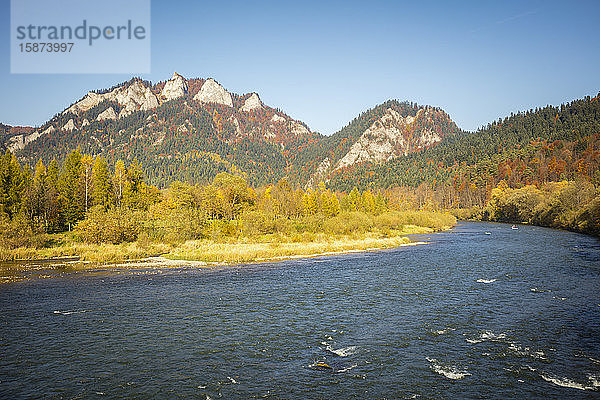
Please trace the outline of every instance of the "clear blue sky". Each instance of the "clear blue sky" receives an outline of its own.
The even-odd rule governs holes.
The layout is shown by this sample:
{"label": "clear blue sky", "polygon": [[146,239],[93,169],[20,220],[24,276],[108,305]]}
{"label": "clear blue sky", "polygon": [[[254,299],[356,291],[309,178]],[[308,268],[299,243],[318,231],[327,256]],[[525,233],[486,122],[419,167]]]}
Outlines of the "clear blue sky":
{"label": "clear blue sky", "polygon": [[[558,104],[588,95],[596,95],[600,90],[600,1],[477,1],[465,2],[429,1],[209,1],[170,1],[152,0],[152,73],[141,77],[156,82],[167,79],[176,71],[186,77],[213,77],[230,91],[241,94],[256,90],[267,105],[280,108],[323,134],[332,134],[361,112],[388,99],[406,100],[442,107],[464,129],[471,130],[510,113],[548,104]],[[9,0],[0,0],[0,88],[0,122],[16,125],[34,125],[41,124],[92,89],[106,88],[128,79],[131,75],[10,75],[9,45],[10,5]]]}

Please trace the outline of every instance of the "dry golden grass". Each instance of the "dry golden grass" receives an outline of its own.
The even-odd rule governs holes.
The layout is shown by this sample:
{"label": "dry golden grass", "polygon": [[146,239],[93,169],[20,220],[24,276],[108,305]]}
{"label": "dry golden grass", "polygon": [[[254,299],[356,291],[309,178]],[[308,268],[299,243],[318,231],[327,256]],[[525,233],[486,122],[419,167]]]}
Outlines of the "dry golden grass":
{"label": "dry golden grass", "polygon": [[403,235],[413,233],[430,233],[432,229],[412,226],[402,231],[393,231],[385,235],[378,233],[370,233],[358,236],[352,235],[341,235],[333,236],[317,235],[311,240],[302,241],[295,237],[288,237],[277,235],[267,235],[255,238],[241,238],[227,243],[208,240],[190,240],[178,246],[164,256],[168,259],[192,260],[216,263],[241,263],[301,257],[308,257],[327,254],[380,249],[396,247],[409,244],[410,240]]}
{"label": "dry golden grass", "polygon": [[[214,263],[240,263],[301,257],[308,257],[327,254],[390,248],[409,244],[410,240],[404,235],[418,233],[430,233],[434,229],[412,225],[406,225],[400,230],[375,231],[362,234],[342,235],[329,235],[322,233],[311,234],[307,233],[287,236],[279,233],[267,235],[234,238],[230,237],[217,241],[211,240],[189,240],[179,245],[151,242],[146,239],[131,243],[113,244],[91,244],[74,241],[68,235],[64,235],[55,246],[39,249],[23,247],[9,250],[0,247],[0,261],[55,259],[70,257],[78,257],[82,261],[94,263],[108,263],[142,259],[150,256],[161,255],[173,260],[190,260]],[[86,264],[80,264],[77,268],[86,268]]]}
{"label": "dry golden grass", "polygon": [[70,257],[79,257],[82,261],[101,262],[114,262],[128,260],[139,259],[153,255],[162,254],[169,251],[170,247],[164,244],[152,244],[142,247],[137,242],[129,243],[124,243],[116,245],[112,244],[90,244],[75,242],[61,244],[53,247],[38,249],[23,247],[9,250],[0,248],[0,261],[30,260],[39,259],[48,259]]}

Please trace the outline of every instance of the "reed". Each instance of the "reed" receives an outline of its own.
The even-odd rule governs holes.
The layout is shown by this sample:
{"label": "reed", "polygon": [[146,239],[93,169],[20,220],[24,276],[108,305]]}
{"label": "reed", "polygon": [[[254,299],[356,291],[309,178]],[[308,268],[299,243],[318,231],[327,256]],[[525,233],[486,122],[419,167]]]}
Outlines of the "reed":
{"label": "reed", "polygon": [[275,260],[296,257],[307,257],[355,251],[373,250],[396,247],[410,243],[409,239],[404,236],[396,235],[389,237],[383,237],[373,233],[358,237],[351,235],[342,235],[317,237],[313,240],[303,241],[297,237],[273,236],[265,236],[255,241],[244,238],[232,243],[217,242],[210,240],[190,240],[175,248],[164,256],[173,259],[202,261],[212,263],[242,263]]}

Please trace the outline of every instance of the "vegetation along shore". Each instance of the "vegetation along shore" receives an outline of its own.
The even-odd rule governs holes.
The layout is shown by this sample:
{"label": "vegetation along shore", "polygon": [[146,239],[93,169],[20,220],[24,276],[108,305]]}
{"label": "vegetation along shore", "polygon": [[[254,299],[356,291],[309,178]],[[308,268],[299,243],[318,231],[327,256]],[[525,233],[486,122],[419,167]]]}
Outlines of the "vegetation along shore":
{"label": "vegetation along shore", "polygon": [[326,189],[324,185],[311,189],[292,188],[286,179],[281,179],[278,183],[257,188],[251,187],[242,177],[220,172],[208,185],[193,185],[176,181],[162,191],[144,181],[140,167],[134,162],[128,165],[120,161],[111,166],[103,158],[86,156],[76,150],[71,152],[61,167],[54,159],[47,168],[40,160],[32,174],[8,151],[2,157],[2,173],[8,183],[1,223],[0,259],[5,261],[67,257],[80,257],[81,261],[116,262],[160,255],[170,259],[195,260],[214,263],[236,263],[362,250],[387,248],[409,244],[406,234],[431,232],[449,228],[457,219],[450,214],[431,210],[411,210],[391,193],[353,190],[347,194]]}

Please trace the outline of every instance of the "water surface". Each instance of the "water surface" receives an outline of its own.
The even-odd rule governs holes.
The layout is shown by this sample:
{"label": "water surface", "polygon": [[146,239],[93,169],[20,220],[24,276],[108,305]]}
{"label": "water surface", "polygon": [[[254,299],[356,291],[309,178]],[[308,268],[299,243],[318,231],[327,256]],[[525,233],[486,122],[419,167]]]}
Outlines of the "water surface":
{"label": "water surface", "polygon": [[[151,398],[384,399],[421,398],[425,399],[600,398],[600,241],[590,236],[524,225],[515,230],[504,224],[462,223],[449,232],[414,237],[428,245],[247,266],[216,268],[148,269],[51,274],[50,278],[0,285],[0,398]],[[315,362],[323,362],[332,369],[314,370]]]}

